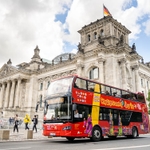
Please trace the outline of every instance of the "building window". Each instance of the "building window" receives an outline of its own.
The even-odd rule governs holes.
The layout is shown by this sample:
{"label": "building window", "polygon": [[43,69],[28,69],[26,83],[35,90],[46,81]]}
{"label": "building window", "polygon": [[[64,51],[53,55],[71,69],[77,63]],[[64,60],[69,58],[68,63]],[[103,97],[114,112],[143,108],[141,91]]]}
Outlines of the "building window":
{"label": "building window", "polygon": [[47,90],[50,84],[50,81],[48,81],[47,86]]}
{"label": "building window", "polygon": [[91,39],[89,38],[91,38],[89,34],[88,36],[88,43]]}
{"label": "building window", "polygon": [[94,32],[94,39],[97,39],[97,32]]}
{"label": "building window", "polygon": [[102,28],[100,31],[100,36],[104,36],[104,30]]}
{"label": "building window", "polygon": [[40,90],[43,90],[43,83],[40,83]]}
{"label": "building window", "polygon": [[89,78],[92,79],[98,79],[99,75],[99,68],[95,67],[96,68],[92,68],[89,73]]}
{"label": "building window", "polygon": [[143,79],[141,79],[141,85],[143,88]]}
{"label": "building window", "polygon": [[114,28],[114,33],[115,37],[117,34],[117,30],[118,29]]}
{"label": "building window", "polygon": [[120,32],[118,32],[118,38],[120,38]]}
{"label": "building window", "polygon": [[39,100],[40,103],[39,104],[41,109],[42,105],[42,95],[40,95],[40,102]]}

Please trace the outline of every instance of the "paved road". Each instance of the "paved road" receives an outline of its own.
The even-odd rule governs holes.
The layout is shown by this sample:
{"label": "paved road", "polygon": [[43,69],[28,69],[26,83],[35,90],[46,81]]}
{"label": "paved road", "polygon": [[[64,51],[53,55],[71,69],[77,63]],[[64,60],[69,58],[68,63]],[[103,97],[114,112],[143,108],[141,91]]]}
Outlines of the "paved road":
{"label": "paved road", "polygon": [[146,134],[148,135],[141,135],[139,138],[135,139],[128,139],[124,137],[118,138],[114,140],[109,139],[107,138],[102,141],[98,142],[90,142],[90,140],[88,139],[75,139],[75,141],[71,143],[69,142],[64,138],[49,138],[34,140],[17,141],[9,142],[1,142],[0,145],[0,150],[42,150],[40,149],[47,150],[89,150],[150,150],[150,134]]}

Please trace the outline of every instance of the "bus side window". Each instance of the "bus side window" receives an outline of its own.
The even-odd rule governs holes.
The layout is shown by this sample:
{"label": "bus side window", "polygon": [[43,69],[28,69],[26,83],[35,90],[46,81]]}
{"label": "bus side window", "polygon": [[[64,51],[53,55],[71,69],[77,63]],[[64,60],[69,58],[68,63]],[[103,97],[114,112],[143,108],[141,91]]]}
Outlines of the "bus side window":
{"label": "bus side window", "polygon": [[74,87],[77,88],[78,88],[77,84],[75,83],[74,82]]}
{"label": "bus side window", "polygon": [[109,86],[101,85],[101,93],[108,95],[111,95],[111,91]]}
{"label": "bus side window", "polygon": [[76,88],[84,89],[87,90],[87,87],[86,80],[85,80],[78,78],[77,78],[75,82],[74,87],[76,86]]}
{"label": "bus side window", "polygon": [[125,99],[131,99],[131,94],[129,92],[122,90],[122,96],[121,97]]}
{"label": "bus side window", "polygon": [[129,125],[131,116],[132,114],[132,112],[128,111],[121,110],[120,113],[120,114],[122,125],[126,125],[124,126]]}
{"label": "bus side window", "polygon": [[114,109],[113,112],[113,119],[114,125],[118,125],[119,119],[119,111]]}
{"label": "bus side window", "polygon": [[93,92],[94,90],[94,83],[93,83],[89,81],[87,82],[88,86],[88,90]]}
{"label": "bus side window", "polygon": [[105,108],[100,108],[100,112],[99,119],[101,120],[105,120],[109,121],[109,109]]}
{"label": "bus side window", "polygon": [[114,97],[121,97],[121,90],[116,88],[111,88],[112,93]]}
{"label": "bus side window", "polygon": [[145,99],[143,95],[139,94],[137,96],[138,98],[136,99],[140,102],[145,103]]}
{"label": "bus side window", "polygon": [[137,100],[137,95],[132,93],[131,94],[131,99],[135,101]]}

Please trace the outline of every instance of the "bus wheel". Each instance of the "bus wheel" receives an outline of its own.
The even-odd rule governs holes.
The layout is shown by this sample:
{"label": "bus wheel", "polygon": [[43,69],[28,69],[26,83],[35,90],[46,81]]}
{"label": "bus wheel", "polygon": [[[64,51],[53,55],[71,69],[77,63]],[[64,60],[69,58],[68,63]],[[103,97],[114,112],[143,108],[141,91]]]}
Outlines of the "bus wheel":
{"label": "bus wheel", "polygon": [[101,140],[102,140],[102,133],[99,127],[96,126],[93,128],[91,140],[95,142],[97,142]]}
{"label": "bus wheel", "polygon": [[136,127],[133,127],[132,130],[132,138],[136,138],[138,135],[138,131]]}
{"label": "bus wheel", "polygon": [[66,137],[67,140],[71,142],[74,141],[75,138],[73,137]]}

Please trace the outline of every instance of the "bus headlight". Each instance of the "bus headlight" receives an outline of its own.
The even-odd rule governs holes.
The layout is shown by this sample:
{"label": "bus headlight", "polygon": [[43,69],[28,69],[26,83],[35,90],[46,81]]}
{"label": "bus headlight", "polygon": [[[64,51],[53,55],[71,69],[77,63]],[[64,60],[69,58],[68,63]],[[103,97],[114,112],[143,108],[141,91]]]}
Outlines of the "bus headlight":
{"label": "bus headlight", "polygon": [[67,126],[62,129],[64,130],[71,130],[71,126]]}

